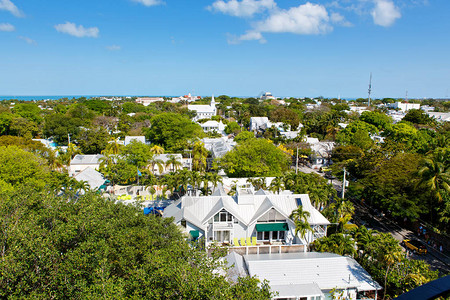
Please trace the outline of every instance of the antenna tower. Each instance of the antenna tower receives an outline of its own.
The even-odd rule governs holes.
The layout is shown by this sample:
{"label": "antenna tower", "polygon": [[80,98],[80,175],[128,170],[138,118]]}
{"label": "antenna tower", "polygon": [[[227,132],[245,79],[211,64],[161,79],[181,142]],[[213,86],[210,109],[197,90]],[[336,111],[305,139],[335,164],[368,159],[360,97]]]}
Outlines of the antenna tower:
{"label": "antenna tower", "polygon": [[371,93],[372,85],[371,87],[372,75],[372,71],[370,74],[370,78],[368,90],[368,104],[369,108],[371,104]]}

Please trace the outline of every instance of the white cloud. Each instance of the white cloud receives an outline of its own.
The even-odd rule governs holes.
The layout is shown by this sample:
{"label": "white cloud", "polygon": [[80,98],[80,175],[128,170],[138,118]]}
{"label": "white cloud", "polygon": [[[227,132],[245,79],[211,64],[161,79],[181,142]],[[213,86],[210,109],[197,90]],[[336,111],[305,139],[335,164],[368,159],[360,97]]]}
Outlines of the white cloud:
{"label": "white cloud", "polygon": [[375,6],[371,13],[374,23],[381,26],[386,27],[393,25],[396,20],[402,16],[399,9],[392,1],[388,0],[375,0]]}
{"label": "white cloud", "polygon": [[255,40],[259,41],[259,43],[263,44],[267,42],[264,38],[260,32],[252,31],[247,31],[246,33],[240,36],[228,35],[228,40],[227,40],[229,44],[238,44],[242,42],[243,41],[250,41]]}
{"label": "white cloud", "polygon": [[255,14],[260,13],[266,10],[270,10],[276,8],[276,3],[272,0],[244,0],[240,1],[236,0],[231,0],[227,1],[221,0],[216,0],[212,5],[207,7],[210,11],[220,12],[229,15],[239,17],[250,17]]}
{"label": "white cloud", "polygon": [[106,49],[112,51],[117,51],[121,50],[121,46],[115,45],[109,45],[111,46],[106,46]]}
{"label": "white cloud", "polygon": [[0,0],[0,10],[4,10],[8,11],[12,14],[17,17],[23,17],[24,15],[17,7],[14,3],[9,0]]}
{"label": "white cloud", "polygon": [[159,0],[131,0],[133,1],[144,5],[145,6],[149,6],[147,7],[153,6],[160,5],[164,3],[163,1]]}
{"label": "white cloud", "polygon": [[59,24],[54,26],[57,31],[63,33],[71,35],[77,37],[81,38],[82,37],[90,37],[97,38],[99,34],[99,29],[96,27],[85,28],[84,26],[80,25],[77,26],[75,23],[67,22],[63,24]]}
{"label": "white cloud", "polygon": [[18,36],[19,39],[23,40],[27,43],[32,45],[36,45],[37,43],[36,41],[28,37],[24,36]]}
{"label": "white cloud", "polygon": [[351,27],[353,24],[346,20],[345,17],[338,13],[331,13],[330,18],[331,22],[345,27]]}
{"label": "white cloud", "polygon": [[255,27],[257,32],[288,33],[300,34],[304,35],[319,34],[327,33],[333,30],[333,28],[330,24],[330,19],[327,11],[324,6],[307,2],[304,4],[297,7],[293,7],[287,10],[278,10],[273,13],[265,20],[257,23]]}
{"label": "white cloud", "polygon": [[11,24],[7,23],[0,23],[0,31],[6,32],[10,32],[15,31],[15,27]]}

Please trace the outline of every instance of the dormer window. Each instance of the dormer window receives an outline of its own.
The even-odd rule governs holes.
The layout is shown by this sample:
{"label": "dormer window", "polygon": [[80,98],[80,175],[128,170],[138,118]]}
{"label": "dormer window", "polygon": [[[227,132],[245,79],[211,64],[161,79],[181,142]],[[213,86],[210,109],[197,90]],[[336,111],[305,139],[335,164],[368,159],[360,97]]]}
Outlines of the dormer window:
{"label": "dormer window", "polygon": [[227,222],[233,222],[233,218],[232,214],[228,213],[226,210],[222,210],[214,216],[214,223]]}

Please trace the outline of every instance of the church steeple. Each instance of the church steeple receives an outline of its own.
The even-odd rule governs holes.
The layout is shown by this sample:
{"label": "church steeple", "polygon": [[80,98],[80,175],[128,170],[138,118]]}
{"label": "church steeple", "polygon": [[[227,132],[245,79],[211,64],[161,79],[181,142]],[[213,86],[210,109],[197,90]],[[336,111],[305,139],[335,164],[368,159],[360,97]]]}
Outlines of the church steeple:
{"label": "church steeple", "polygon": [[211,106],[215,106],[216,102],[215,104],[215,100],[214,95],[212,95],[211,102],[210,106],[213,107]]}

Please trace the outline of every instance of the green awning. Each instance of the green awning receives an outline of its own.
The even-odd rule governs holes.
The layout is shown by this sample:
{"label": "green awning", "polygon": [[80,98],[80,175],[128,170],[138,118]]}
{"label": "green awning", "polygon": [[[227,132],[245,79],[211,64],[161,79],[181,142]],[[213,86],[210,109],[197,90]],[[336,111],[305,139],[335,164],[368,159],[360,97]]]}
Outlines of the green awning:
{"label": "green awning", "polygon": [[273,231],[288,231],[289,229],[288,224],[286,223],[259,223],[261,224],[256,224],[256,231],[260,232]]}
{"label": "green awning", "polygon": [[192,230],[191,229],[190,234],[193,239],[197,239],[199,236],[199,230]]}

